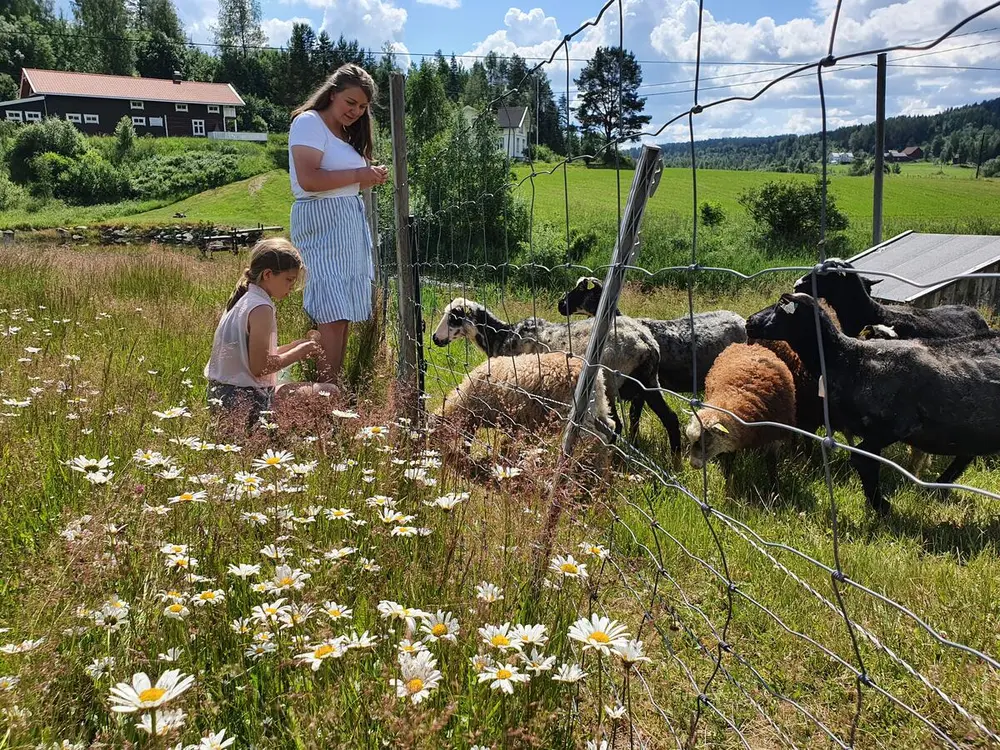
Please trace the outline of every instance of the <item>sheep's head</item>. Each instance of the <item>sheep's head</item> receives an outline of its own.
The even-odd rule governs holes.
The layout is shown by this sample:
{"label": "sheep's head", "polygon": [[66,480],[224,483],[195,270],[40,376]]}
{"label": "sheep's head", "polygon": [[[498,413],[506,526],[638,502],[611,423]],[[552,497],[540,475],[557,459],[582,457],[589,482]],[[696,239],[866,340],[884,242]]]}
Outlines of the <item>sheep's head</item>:
{"label": "sheep's head", "polygon": [[558,312],[565,317],[573,314],[585,314],[591,317],[595,315],[598,307],[603,289],[602,282],[595,277],[582,277],[577,280],[575,287],[564,295],[558,303]]}
{"label": "sheep's head", "polygon": [[693,468],[700,469],[706,463],[718,455],[735,451],[737,447],[734,435],[724,422],[728,416],[723,413],[710,409],[703,409],[691,419],[686,428],[686,435],[691,445],[690,462]]}
{"label": "sheep's head", "polygon": [[465,338],[471,341],[476,341],[476,321],[484,317],[485,307],[473,301],[460,297],[452,300],[445,309],[442,317],[432,336],[432,341],[438,346],[445,346],[452,341],[458,338]]}
{"label": "sheep's head", "polygon": [[794,286],[794,292],[812,295],[831,300],[835,302],[855,300],[857,296],[870,297],[873,286],[881,281],[881,279],[869,279],[858,274],[849,262],[834,258],[826,261],[815,271],[816,289],[813,289],[813,273],[807,274],[798,279]]}
{"label": "sheep's head", "polygon": [[769,340],[781,340],[790,342],[793,349],[802,336],[815,336],[814,310],[817,306],[817,300],[806,294],[782,294],[777,304],[754,314],[747,319],[746,329],[748,337]]}

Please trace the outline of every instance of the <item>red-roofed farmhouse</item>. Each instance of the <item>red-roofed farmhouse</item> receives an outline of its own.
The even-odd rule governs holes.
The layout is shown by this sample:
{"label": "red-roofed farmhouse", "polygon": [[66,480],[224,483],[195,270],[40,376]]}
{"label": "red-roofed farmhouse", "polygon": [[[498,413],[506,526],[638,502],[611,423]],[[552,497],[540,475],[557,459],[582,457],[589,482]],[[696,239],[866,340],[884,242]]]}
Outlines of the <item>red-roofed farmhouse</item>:
{"label": "red-roofed farmhouse", "polygon": [[47,117],[56,117],[70,121],[87,134],[110,134],[123,116],[131,117],[137,133],[158,136],[205,136],[213,131],[236,131],[237,108],[246,104],[230,84],[183,81],[178,73],[170,80],[24,68],[22,74],[19,99],[0,103],[0,119],[24,123],[37,122]]}

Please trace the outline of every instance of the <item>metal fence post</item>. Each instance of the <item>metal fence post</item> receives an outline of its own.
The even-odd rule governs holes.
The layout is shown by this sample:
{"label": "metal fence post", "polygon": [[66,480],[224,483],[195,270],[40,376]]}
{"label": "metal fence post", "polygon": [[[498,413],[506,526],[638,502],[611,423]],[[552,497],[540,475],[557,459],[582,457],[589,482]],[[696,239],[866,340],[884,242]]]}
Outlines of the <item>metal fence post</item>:
{"label": "metal fence post", "polygon": [[626,270],[634,259],[638,248],[641,222],[648,200],[655,191],[662,173],[661,149],[654,146],[644,145],[637,163],[631,188],[623,216],[621,229],[611,262],[605,278],[603,291],[585,356],[585,364],[578,381],[569,420],[564,430],[562,449],[564,454],[572,455],[579,433],[579,426],[590,408],[597,372],[612,321],[615,315]]}
{"label": "metal fence post", "polygon": [[393,73],[390,77],[390,96],[391,128],[394,174],[394,208],[396,232],[398,304],[400,322],[398,371],[397,380],[403,399],[403,409],[411,419],[417,415],[419,406],[418,349],[420,334],[418,323],[417,288],[419,284],[412,240],[412,226],[409,205],[409,191],[407,169],[405,119],[405,79],[402,73]]}

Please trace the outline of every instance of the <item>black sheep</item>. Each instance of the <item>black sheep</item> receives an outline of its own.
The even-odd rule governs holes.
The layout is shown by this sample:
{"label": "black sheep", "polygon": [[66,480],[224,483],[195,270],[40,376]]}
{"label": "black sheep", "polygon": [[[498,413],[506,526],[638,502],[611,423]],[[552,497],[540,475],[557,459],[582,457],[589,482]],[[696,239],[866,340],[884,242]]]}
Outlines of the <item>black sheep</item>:
{"label": "black sheep", "polygon": [[[956,456],[936,482],[954,483],[975,457],[1000,452],[1000,332],[992,331],[958,338],[937,340],[859,340],[840,333],[820,308],[819,319],[828,382],[824,384],[834,427],[861,436],[860,450],[876,455],[898,441],[929,453]],[[818,378],[821,373],[815,318],[818,302],[807,294],[785,294],[775,306],[756,313],[747,320],[747,334],[752,338],[787,341],[809,371]],[[868,504],[881,513],[890,509],[879,488],[880,462],[852,452],[851,463],[859,474]]]}
{"label": "black sheep", "polygon": [[863,278],[854,271],[851,263],[837,259],[830,259],[815,273],[816,289],[813,289],[813,273],[808,274],[795,282],[794,291],[825,299],[836,312],[844,335],[856,338],[865,326],[883,325],[891,327],[900,339],[930,339],[951,338],[989,331],[988,323],[976,309],[963,305],[945,305],[929,309],[925,309],[903,305],[883,305],[870,296],[871,286],[878,282]]}

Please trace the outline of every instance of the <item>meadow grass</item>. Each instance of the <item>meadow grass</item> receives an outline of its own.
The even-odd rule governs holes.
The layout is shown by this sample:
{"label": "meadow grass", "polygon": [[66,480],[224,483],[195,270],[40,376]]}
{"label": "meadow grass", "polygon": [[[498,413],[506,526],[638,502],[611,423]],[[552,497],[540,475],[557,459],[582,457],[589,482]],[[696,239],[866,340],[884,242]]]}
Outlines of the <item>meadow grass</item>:
{"label": "meadow grass", "polygon": [[[799,704],[843,740],[850,730],[858,685],[851,671],[800,634],[852,665],[858,663],[825,572],[791,552],[793,548],[832,566],[830,504],[819,454],[792,445],[781,455],[778,492],[771,493],[758,460],[741,458],[731,493],[713,465],[705,476],[684,466],[673,480],[656,477],[666,463],[663,430],[647,416],[637,445],[644,455],[598,481],[580,464],[557,467],[550,453],[514,453],[521,475],[506,479],[473,478],[438,460],[436,439],[398,421],[390,387],[392,364],[384,362],[368,377],[355,405],[320,401],[276,414],[277,427],[244,439],[213,424],[204,410],[203,367],[218,313],[243,265],[239,259],[137,249],[4,250],[0,304],[2,416],[0,478],[0,625],[9,644],[46,639],[23,653],[0,653],[1,682],[0,737],[12,749],[62,741],[118,747],[175,746],[224,729],[242,747],[581,747],[601,737],[616,747],[678,747],[740,748],[735,726],[753,748],[829,745],[822,731],[788,700]],[[846,576],[912,609],[944,637],[996,655],[1000,647],[1000,502],[961,493],[946,503],[884,472],[895,511],[887,521],[869,515],[845,454],[836,451],[831,461]],[[942,646],[906,616],[852,587],[844,586],[844,604],[865,635],[857,636],[865,668],[874,685],[911,706],[963,747],[989,747],[983,731],[920,680],[925,679],[995,732],[1000,724],[999,675],[973,656]],[[508,696],[480,683],[470,659],[481,653],[506,663],[504,655],[483,645],[477,629],[506,623],[542,624],[549,640],[538,650],[588,672],[579,683],[564,685],[543,671]],[[382,601],[452,614],[461,627],[456,642],[429,642],[441,680],[422,703],[398,699],[388,680],[405,678],[397,658],[401,640],[427,637],[379,614]],[[133,726],[137,715],[110,712],[110,687],[142,670],[154,678],[171,667],[195,678],[193,687],[168,705],[186,710],[186,725],[157,743]],[[926,724],[864,685],[857,747],[937,747]],[[567,628],[592,612],[621,622],[653,661],[626,676],[619,660],[582,651]],[[551,555],[573,554],[590,569],[585,580],[546,573],[537,592],[531,585],[558,475],[562,506]],[[457,343],[441,349],[426,341],[431,407],[482,354]],[[467,293],[514,319],[530,313],[554,317],[554,299],[483,287]],[[629,285],[620,306],[636,315],[675,316],[686,310],[687,295]],[[697,294],[697,309],[727,307],[747,314],[773,301],[779,280],[734,294]],[[237,633],[230,624],[282,596],[285,622],[255,623]],[[422,292],[428,333],[444,305],[460,288],[427,285]],[[298,297],[278,305],[283,341],[305,332]],[[1000,478],[990,460],[981,460],[962,479],[970,485],[1000,491]],[[326,659],[314,673],[299,655],[328,644],[335,655],[354,632],[354,648]],[[266,449],[291,451],[295,470],[253,467]],[[167,544],[186,544],[199,565],[185,573],[160,550]],[[366,499],[391,495],[403,518],[386,525]],[[114,461],[90,478],[66,464],[76,456]],[[424,504],[451,492],[470,494],[451,513]],[[489,604],[476,597],[477,583],[501,586],[505,598]],[[164,615],[175,590],[189,612],[181,621]],[[353,620],[331,620],[325,601],[352,608]],[[260,573],[241,580],[228,570],[239,563],[261,565]],[[524,448],[552,448],[558,435],[529,437]],[[366,425],[387,427],[387,439],[356,437]],[[225,600],[197,607],[192,597],[219,590]],[[264,489],[250,492],[239,472],[256,472]],[[399,525],[430,530],[429,535],[393,536]],[[606,559],[586,555],[578,544],[602,544]],[[621,700],[628,708],[620,720],[601,712]],[[703,494],[723,515],[705,516],[698,500]],[[362,525],[337,519],[336,508],[347,508]],[[181,495],[200,490],[208,502],[187,502]],[[334,406],[360,417],[333,416]],[[687,402],[670,399],[680,414]]]}

